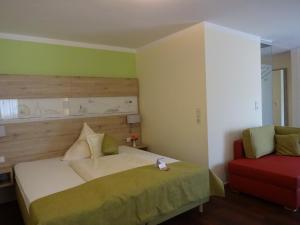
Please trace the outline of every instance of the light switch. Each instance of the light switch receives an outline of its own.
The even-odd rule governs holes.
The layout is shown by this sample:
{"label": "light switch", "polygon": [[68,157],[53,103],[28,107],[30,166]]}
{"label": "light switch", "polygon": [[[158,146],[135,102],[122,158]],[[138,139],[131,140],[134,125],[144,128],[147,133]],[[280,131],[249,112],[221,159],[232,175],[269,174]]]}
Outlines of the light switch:
{"label": "light switch", "polygon": [[255,111],[258,111],[259,109],[259,105],[257,101],[255,101]]}

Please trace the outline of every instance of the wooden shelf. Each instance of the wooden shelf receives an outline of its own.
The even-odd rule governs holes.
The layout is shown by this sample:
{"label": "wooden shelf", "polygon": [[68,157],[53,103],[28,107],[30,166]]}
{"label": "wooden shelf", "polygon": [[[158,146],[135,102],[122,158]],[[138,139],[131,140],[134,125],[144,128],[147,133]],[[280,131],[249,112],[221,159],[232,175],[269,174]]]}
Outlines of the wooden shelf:
{"label": "wooden shelf", "polygon": [[135,148],[146,151],[148,151],[148,146],[143,144],[140,144],[135,147]]}
{"label": "wooden shelf", "polygon": [[13,174],[13,165],[9,163],[1,163],[0,166],[0,188],[6,187],[14,185]]}

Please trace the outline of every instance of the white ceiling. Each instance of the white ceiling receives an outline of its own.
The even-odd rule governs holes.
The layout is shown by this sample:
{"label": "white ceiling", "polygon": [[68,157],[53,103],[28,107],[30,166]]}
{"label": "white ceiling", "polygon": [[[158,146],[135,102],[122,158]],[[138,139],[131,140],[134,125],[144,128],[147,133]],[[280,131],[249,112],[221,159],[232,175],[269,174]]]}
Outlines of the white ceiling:
{"label": "white ceiling", "polygon": [[0,0],[0,32],[35,36],[67,40],[132,48],[137,48],[195,23],[206,21],[256,35],[268,40],[272,40],[274,45],[283,50],[300,47],[300,0]]}

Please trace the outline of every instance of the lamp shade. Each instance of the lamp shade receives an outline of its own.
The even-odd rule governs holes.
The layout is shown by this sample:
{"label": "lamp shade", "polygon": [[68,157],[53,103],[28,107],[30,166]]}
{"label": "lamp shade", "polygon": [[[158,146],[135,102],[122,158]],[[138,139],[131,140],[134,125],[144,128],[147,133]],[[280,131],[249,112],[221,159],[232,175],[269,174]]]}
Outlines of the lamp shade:
{"label": "lamp shade", "polygon": [[133,124],[140,123],[141,122],[141,118],[139,114],[133,114],[131,115],[127,115],[127,123],[129,124]]}

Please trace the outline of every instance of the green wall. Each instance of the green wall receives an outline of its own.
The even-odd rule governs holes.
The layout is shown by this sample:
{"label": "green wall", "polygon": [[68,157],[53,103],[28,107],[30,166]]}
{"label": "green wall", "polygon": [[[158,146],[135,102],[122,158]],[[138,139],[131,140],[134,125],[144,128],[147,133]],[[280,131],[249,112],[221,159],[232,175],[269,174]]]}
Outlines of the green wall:
{"label": "green wall", "polygon": [[0,39],[0,74],[7,74],[52,75],[60,75],[64,76],[71,75],[89,76],[112,77],[122,77],[131,78],[136,77],[135,53],[120,52],[112,51],[91,49],[47,44]]}

